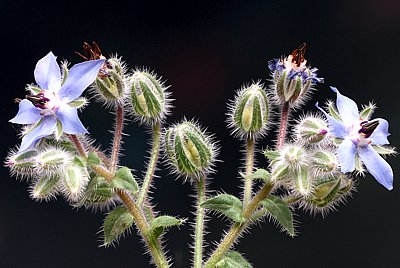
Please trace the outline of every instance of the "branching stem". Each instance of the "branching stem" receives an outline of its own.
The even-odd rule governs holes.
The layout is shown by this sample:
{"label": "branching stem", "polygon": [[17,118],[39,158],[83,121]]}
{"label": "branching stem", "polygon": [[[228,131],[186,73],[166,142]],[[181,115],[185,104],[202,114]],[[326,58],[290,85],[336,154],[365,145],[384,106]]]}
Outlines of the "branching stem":
{"label": "branching stem", "polygon": [[244,208],[243,214],[246,219],[245,223],[235,223],[224,237],[219,245],[216,249],[212,254],[209,259],[205,264],[204,268],[214,268],[216,265],[231,247],[235,242],[247,225],[252,222],[250,218],[255,211],[259,206],[261,201],[267,197],[273,186],[274,185],[268,183],[264,185],[254,197],[245,209]]}

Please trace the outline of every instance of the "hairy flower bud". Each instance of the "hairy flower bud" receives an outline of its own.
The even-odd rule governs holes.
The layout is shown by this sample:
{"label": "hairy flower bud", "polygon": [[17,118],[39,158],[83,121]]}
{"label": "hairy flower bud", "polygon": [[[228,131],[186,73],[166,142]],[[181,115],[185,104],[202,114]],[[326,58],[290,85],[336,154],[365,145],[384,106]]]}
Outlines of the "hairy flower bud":
{"label": "hairy flower bud", "polygon": [[163,82],[154,74],[150,73],[146,71],[142,71],[136,70],[129,79],[129,86],[131,90],[131,101],[133,112],[141,122],[145,122],[150,123],[163,120],[168,113],[169,105],[170,100],[168,98],[170,94],[166,91],[167,87],[165,87]]}
{"label": "hairy flower bud", "polygon": [[65,166],[63,174],[62,173],[61,189],[65,197],[69,200],[73,202],[77,201],[81,196],[88,181],[88,175],[86,170],[82,166],[72,162]]}
{"label": "hairy flower bud", "polygon": [[34,167],[36,167],[37,162],[36,161],[36,157],[38,153],[39,152],[35,149],[29,149],[31,150],[27,150],[20,153],[16,153],[15,151],[11,151],[9,154],[5,163],[10,169],[11,173],[16,175],[18,176],[22,176],[31,175],[33,171]]}
{"label": "hairy flower bud", "polygon": [[55,196],[58,191],[58,183],[60,180],[60,175],[58,174],[52,174],[50,175],[46,174],[42,174],[31,187],[30,195],[32,199],[37,200],[43,200],[48,201],[53,198],[55,198]]}
{"label": "hairy flower bud", "polygon": [[43,169],[48,170],[52,170],[61,168],[68,163],[71,159],[72,158],[70,154],[63,150],[54,147],[50,147],[39,153],[37,157],[36,156],[37,167]]}
{"label": "hairy flower bud", "polygon": [[326,173],[335,171],[338,168],[339,164],[337,158],[332,152],[320,150],[315,152],[312,156],[312,166],[318,175],[318,173]]}
{"label": "hairy flower bud", "polygon": [[311,116],[307,117],[306,117],[299,122],[296,129],[297,135],[297,139],[301,142],[307,144],[316,144],[320,142],[325,139],[327,132],[328,134],[328,128],[327,123],[323,120],[319,118]]}
{"label": "hairy flower bud", "polygon": [[185,121],[168,128],[165,134],[165,152],[169,163],[177,174],[187,177],[196,177],[200,176],[204,173],[210,172],[216,155],[216,148],[210,137],[195,124],[191,122]]}
{"label": "hairy flower bud", "polygon": [[122,101],[126,96],[125,73],[125,65],[120,58],[108,58],[96,79],[93,87],[97,95],[107,103],[113,103]]}
{"label": "hairy flower bud", "polygon": [[294,178],[295,182],[295,190],[301,194],[303,196],[308,196],[312,193],[313,189],[312,180],[308,170],[306,167],[301,166],[296,169],[297,170],[292,170],[291,175]]}
{"label": "hairy flower bud", "polygon": [[281,154],[281,158],[293,169],[297,168],[298,166],[302,165],[307,161],[307,157],[308,157],[305,150],[300,146],[296,145],[287,145],[282,149]]}
{"label": "hairy flower bud", "polygon": [[237,136],[244,138],[251,137],[256,137],[264,135],[267,129],[267,123],[269,116],[269,101],[264,89],[261,84],[255,83],[249,86],[241,88],[237,93],[234,101],[229,106],[228,120],[229,126],[233,129],[232,133]]}

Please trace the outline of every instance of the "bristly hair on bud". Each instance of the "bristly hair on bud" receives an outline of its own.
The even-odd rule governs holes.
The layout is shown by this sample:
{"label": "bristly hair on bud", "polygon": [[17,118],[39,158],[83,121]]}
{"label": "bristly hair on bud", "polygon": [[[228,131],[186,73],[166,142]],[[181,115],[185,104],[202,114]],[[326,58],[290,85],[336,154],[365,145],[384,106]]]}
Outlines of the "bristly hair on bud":
{"label": "bristly hair on bud", "polygon": [[36,157],[39,152],[35,149],[31,149],[18,153],[19,148],[15,148],[10,150],[6,159],[4,163],[4,166],[9,168],[11,176],[16,176],[17,179],[31,179],[36,172],[35,166],[37,166]]}
{"label": "bristly hair on bud", "polygon": [[167,129],[165,131],[164,135],[163,148],[166,164],[169,165],[172,172],[185,179],[196,179],[199,177],[213,172],[213,168],[218,152],[218,148],[212,137],[203,130],[201,128],[198,123],[184,119],[181,123],[175,124]]}
{"label": "bristly hair on bud", "polygon": [[263,86],[259,81],[250,85],[243,85],[237,92],[234,100],[228,104],[228,108],[227,119],[228,125],[232,130],[231,134],[242,139],[252,138],[256,139],[265,135],[268,129],[268,122],[270,115],[270,104],[269,98]]}
{"label": "bristly hair on bud", "polygon": [[338,205],[345,203],[347,198],[351,196],[354,191],[356,191],[355,182],[350,178],[340,172],[335,173],[322,175],[314,178],[313,183],[314,189],[311,195],[301,201],[299,207],[309,212],[314,215],[321,214],[324,218],[330,211],[335,211]]}
{"label": "bristly hair on bud", "polygon": [[170,87],[165,85],[165,82],[157,74],[146,69],[135,69],[128,79],[128,86],[130,90],[130,103],[131,111],[134,116],[140,123],[153,124],[157,122],[163,122],[166,116],[169,115],[171,106],[172,99],[170,99],[171,93],[166,90]]}
{"label": "bristly hair on bud", "polygon": [[317,115],[311,114],[306,115],[302,116],[296,121],[294,133],[296,142],[298,142],[304,145],[320,145],[327,141],[328,127],[327,121]]}

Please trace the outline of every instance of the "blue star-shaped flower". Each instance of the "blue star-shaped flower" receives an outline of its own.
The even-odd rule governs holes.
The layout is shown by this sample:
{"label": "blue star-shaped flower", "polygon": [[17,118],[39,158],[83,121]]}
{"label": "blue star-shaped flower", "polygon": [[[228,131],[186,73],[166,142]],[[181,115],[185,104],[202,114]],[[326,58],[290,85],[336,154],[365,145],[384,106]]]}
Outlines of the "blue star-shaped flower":
{"label": "blue star-shaped flower", "polygon": [[84,62],[74,65],[70,70],[66,79],[62,85],[61,73],[60,68],[53,53],[49,52],[46,56],[39,60],[34,71],[35,80],[41,90],[38,94],[28,96],[19,103],[19,110],[16,116],[9,121],[18,124],[27,124],[33,126],[24,134],[19,151],[21,152],[35,145],[38,140],[44,137],[51,135],[56,129],[57,124],[62,127],[62,131],[68,134],[75,134],[88,133],[78,117],[77,110],[78,109],[67,104],[78,98],[89,85],[93,83],[98,74],[99,70],[104,63],[103,59]]}
{"label": "blue star-shaped flower", "polygon": [[390,166],[374,149],[371,145],[382,145],[389,144],[387,137],[390,135],[388,129],[389,123],[385,120],[380,118],[372,120],[365,120],[360,117],[357,105],[354,101],[347,97],[342,95],[335,87],[330,87],[337,95],[336,106],[341,120],[336,119],[327,113],[316,104],[316,107],[324,113],[328,121],[329,125],[330,134],[343,140],[337,149],[338,157],[342,173],[351,172],[355,169],[355,159],[356,153],[364,164],[369,173],[381,184],[389,190],[393,190],[393,172]]}

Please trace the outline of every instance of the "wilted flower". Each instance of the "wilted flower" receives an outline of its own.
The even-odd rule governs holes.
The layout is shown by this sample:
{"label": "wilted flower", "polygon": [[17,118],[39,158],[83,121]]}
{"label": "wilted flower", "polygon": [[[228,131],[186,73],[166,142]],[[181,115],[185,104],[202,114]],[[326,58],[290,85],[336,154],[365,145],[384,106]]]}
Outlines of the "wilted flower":
{"label": "wilted flower", "polygon": [[316,104],[317,108],[323,112],[327,118],[329,125],[330,134],[337,138],[342,139],[341,143],[337,149],[338,159],[343,173],[352,172],[355,168],[356,154],[364,164],[370,174],[374,176],[377,181],[389,190],[393,189],[393,172],[390,166],[379,154],[372,145],[382,145],[389,144],[387,137],[390,135],[388,131],[388,122],[380,118],[372,120],[367,120],[359,114],[357,105],[354,101],[347,97],[342,95],[336,88],[332,87],[332,90],[337,93],[336,107],[338,111],[336,116],[332,116],[327,113]]}
{"label": "wilted flower", "polygon": [[71,107],[69,103],[77,99],[88,86],[93,82],[104,62],[103,59],[84,62],[74,65],[70,70],[66,78],[62,79],[60,68],[53,53],[49,52],[46,56],[39,60],[36,66],[34,73],[35,79],[39,87],[38,93],[29,95],[19,103],[19,110],[17,114],[10,122],[18,124],[22,124],[33,125],[24,134],[19,151],[23,151],[34,145],[38,140],[51,134],[57,130],[60,133],[74,134],[87,133],[78,116],[76,107]]}

